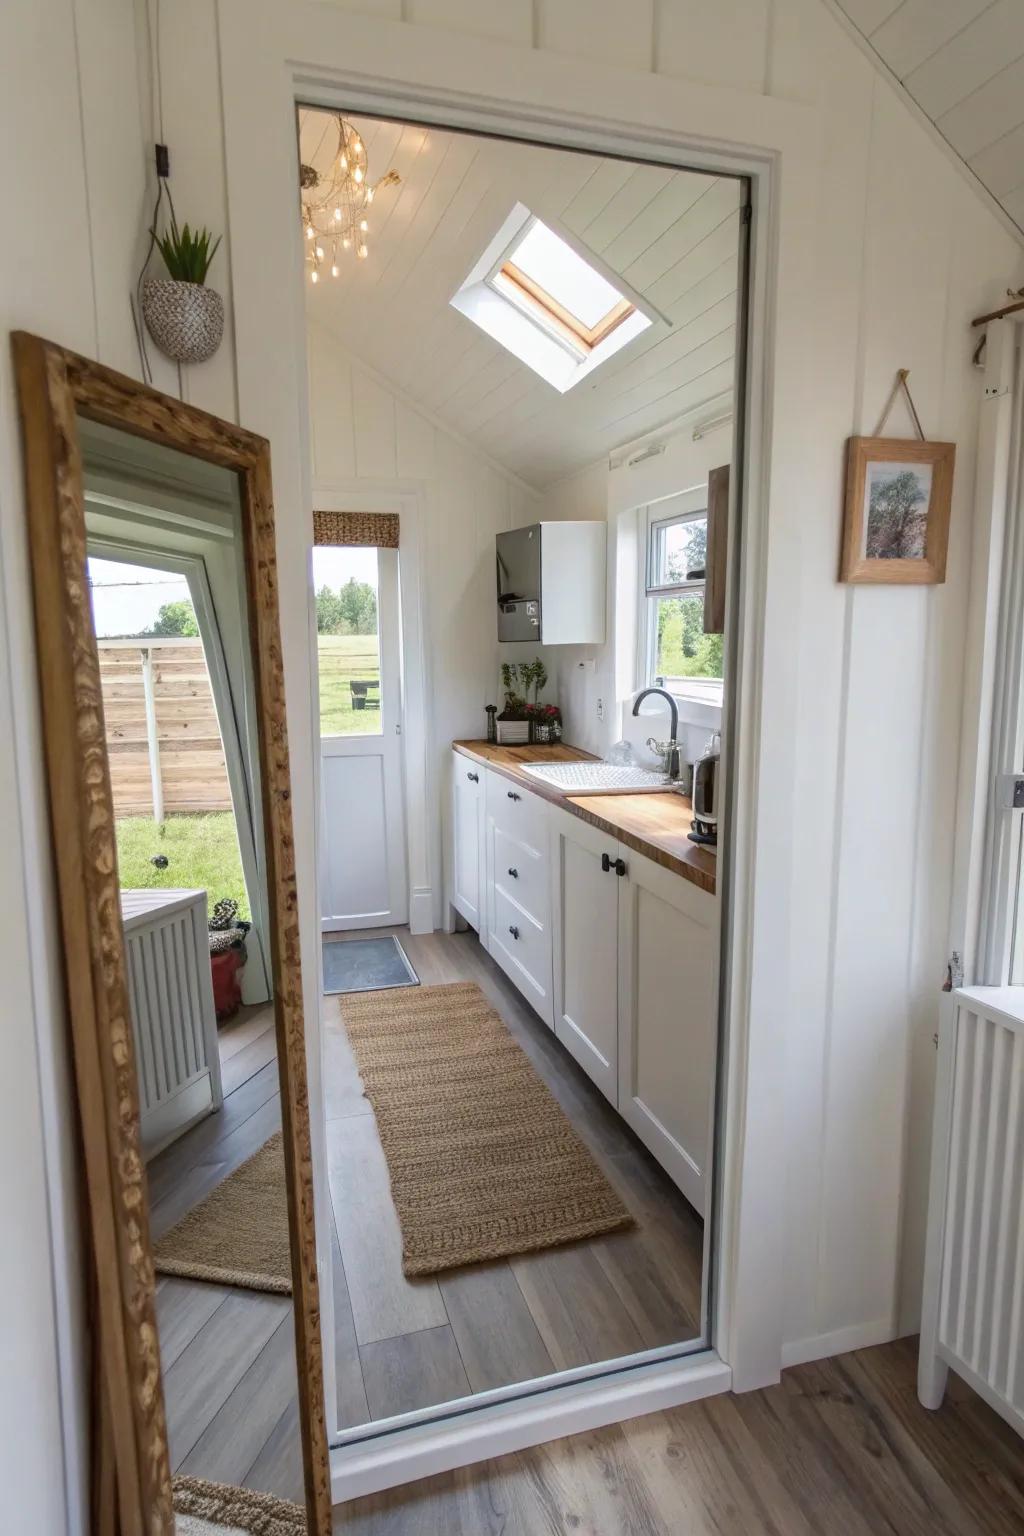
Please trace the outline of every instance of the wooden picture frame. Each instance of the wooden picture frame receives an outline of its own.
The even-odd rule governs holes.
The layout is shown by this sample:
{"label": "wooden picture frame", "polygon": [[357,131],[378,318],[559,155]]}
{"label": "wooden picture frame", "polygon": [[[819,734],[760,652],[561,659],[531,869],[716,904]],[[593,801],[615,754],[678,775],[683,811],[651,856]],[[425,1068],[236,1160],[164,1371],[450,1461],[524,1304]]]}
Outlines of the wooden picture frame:
{"label": "wooden picture frame", "polygon": [[149,1536],[173,1536],[175,1524],[155,1306],[155,1283],[117,873],[114,813],[87,574],[85,503],[77,418],[86,418],[222,466],[238,474],[258,725],[277,1041],[291,1252],[300,1427],[310,1536],[330,1536],[331,1518],[297,907],[269,444],[267,440],[31,334],[14,333],[12,340],[21,419],[40,690],[70,1035],[78,1100],[91,1257],[98,1444],[94,1461],[94,1507],[100,1527]]}
{"label": "wooden picture frame", "polygon": [[844,514],[839,581],[853,583],[911,584],[942,584],[945,574],[955,455],[953,443],[879,438],[850,437],[847,444]]}

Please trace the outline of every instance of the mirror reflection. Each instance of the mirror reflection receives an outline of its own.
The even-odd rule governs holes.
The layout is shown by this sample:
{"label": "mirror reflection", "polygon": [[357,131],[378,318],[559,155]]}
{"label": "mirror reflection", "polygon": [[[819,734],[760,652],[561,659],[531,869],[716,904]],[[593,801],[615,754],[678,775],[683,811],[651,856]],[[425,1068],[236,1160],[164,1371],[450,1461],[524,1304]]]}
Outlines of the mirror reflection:
{"label": "mirror reflection", "polygon": [[304,1502],[287,1216],[252,662],[237,477],[230,471],[81,419],[89,576],[116,825],[120,894],[157,1283],[156,1302],[172,1471]]}

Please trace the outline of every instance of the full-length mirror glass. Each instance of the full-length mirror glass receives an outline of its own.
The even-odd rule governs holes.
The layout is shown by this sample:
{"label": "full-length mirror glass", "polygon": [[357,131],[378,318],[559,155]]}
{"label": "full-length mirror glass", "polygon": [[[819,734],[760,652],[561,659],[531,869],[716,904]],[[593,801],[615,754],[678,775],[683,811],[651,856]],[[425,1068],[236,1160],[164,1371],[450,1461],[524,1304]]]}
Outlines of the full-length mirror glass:
{"label": "full-length mirror glass", "polygon": [[304,1498],[280,1095],[273,1007],[274,978],[267,938],[267,891],[255,698],[238,477],[230,470],[84,419],[79,425],[85,493],[88,570],[115,820],[121,908],[151,1231],[157,1276],[156,1302],[171,1471],[303,1502]]}

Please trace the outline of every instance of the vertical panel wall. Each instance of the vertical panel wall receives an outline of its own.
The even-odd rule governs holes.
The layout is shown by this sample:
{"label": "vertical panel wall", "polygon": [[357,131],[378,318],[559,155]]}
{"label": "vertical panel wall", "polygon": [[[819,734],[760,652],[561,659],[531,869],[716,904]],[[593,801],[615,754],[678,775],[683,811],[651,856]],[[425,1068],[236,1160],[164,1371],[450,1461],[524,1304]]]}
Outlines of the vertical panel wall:
{"label": "vertical panel wall", "polygon": [[[648,0],[637,6],[594,0],[581,27],[575,0],[334,0],[340,7],[444,33],[457,60],[460,34],[488,37],[507,51],[509,90],[514,95],[516,62],[530,46],[613,58],[642,100],[647,71],[818,105],[826,148],[817,222],[806,231],[816,279],[807,296],[807,374],[797,392],[803,460],[786,480],[793,492],[771,510],[773,556],[799,570],[800,599],[788,615],[801,772],[795,788],[793,994],[775,1000],[788,1019],[789,1047],[783,1071],[790,1148],[785,1231],[790,1359],[912,1324],[918,1284],[924,1130],[929,1118],[934,989],[940,977],[949,889],[954,747],[958,729],[977,394],[964,323],[1023,276],[1020,247],[899,102],[818,0],[704,6],[693,0]],[[153,132],[146,82],[149,43],[141,9],[128,1],[14,0],[3,9],[0,188],[6,231],[0,291],[4,325],[34,328],[137,375],[125,291],[148,215],[144,180]],[[0,1184],[7,1220],[24,1239],[0,1270],[1,1314],[17,1328],[0,1397],[5,1484],[39,1525],[38,1489],[57,1499],[56,1480],[39,1467],[58,1425],[54,1395],[58,1323],[39,1277],[67,1225],[46,1222],[43,1115],[65,1068],[49,903],[15,413],[7,356],[0,366],[0,542],[8,654],[0,674],[0,782],[18,813],[2,854],[4,976],[13,1015],[1,1133],[24,1178]],[[834,584],[844,436],[875,425],[879,392],[906,365],[929,431],[958,441],[958,468],[947,587],[923,593],[848,591]],[[227,223],[215,0],[182,0],[163,10],[164,136],[171,145],[179,214],[223,231]],[[517,492],[395,405],[396,452],[418,477],[432,453],[444,486],[432,580],[456,584],[459,624],[481,622],[485,587],[470,580],[496,527],[524,519]],[[284,637],[295,773],[310,774],[308,635],[289,618]],[[444,635],[434,661],[439,718],[460,720],[484,673]],[[301,614],[306,578],[308,508],[280,506],[283,606]],[[231,418],[237,413],[231,332],[215,361],[183,375],[185,397]],[[53,215],[38,164],[63,164],[61,241],[45,239]],[[57,1137],[48,1189],[58,1205],[74,1187],[68,1145]],[[299,864],[312,862],[312,796],[295,803]],[[879,792],[879,748],[891,752],[900,792],[887,804]],[[66,1254],[57,1260],[59,1285],[78,1270]],[[177,388],[172,369],[158,368],[158,383]],[[25,122],[33,123],[32,155],[24,154]],[[40,1523],[62,1528],[56,1507]],[[220,256],[213,280],[227,286]]]}

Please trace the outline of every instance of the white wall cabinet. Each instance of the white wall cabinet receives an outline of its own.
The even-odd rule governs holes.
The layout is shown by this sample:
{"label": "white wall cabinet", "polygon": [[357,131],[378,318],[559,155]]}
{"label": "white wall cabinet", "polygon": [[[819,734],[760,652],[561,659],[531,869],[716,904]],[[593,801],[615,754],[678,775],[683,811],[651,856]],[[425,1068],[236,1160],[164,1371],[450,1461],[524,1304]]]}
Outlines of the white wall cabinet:
{"label": "white wall cabinet", "polygon": [[453,835],[451,900],[454,907],[485,941],[483,922],[485,770],[464,755],[452,751],[452,817]]}

